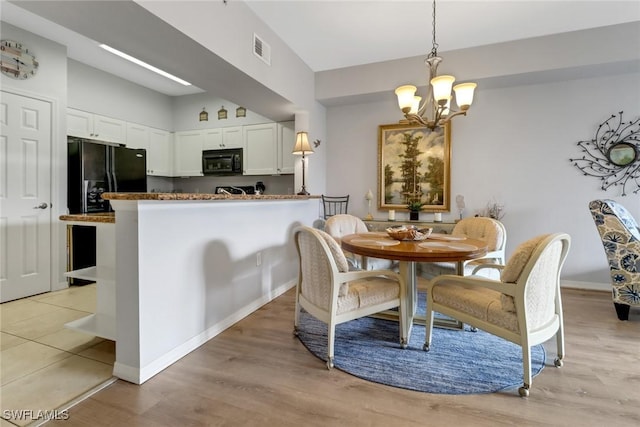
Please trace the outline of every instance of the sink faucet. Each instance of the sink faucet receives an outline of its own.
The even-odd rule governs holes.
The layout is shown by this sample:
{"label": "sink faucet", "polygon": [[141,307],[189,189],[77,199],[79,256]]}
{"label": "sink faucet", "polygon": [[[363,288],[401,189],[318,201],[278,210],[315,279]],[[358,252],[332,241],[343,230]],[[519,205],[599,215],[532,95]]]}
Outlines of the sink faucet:
{"label": "sink faucet", "polygon": [[229,187],[236,190],[239,190],[240,191],[242,195],[246,195],[246,192],[242,189],[237,187],[231,186]]}

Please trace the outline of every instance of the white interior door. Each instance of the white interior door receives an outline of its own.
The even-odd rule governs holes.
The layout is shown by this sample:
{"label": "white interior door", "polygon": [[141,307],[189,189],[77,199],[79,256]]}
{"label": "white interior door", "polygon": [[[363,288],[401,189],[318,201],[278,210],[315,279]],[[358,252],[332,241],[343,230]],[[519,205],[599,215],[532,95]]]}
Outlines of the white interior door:
{"label": "white interior door", "polygon": [[51,211],[50,207],[51,195],[51,104],[37,99],[17,95],[1,91],[0,98],[0,303],[49,291],[51,290]]}

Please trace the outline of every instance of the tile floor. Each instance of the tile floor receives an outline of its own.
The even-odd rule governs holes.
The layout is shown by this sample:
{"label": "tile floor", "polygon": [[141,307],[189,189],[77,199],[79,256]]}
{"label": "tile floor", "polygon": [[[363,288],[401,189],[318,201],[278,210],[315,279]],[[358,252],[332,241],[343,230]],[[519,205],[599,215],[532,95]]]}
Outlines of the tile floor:
{"label": "tile floor", "polygon": [[[67,289],[0,304],[0,407],[1,413],[0,426],[27,425],[33,422],[34,415],[39,411],[54,410],[60,408],[92,389],[111,379],[115,357],[115,342],[67,329],[65,323],[85,316],[95,311],[96,291],[95,285],[73,286]],[[9,411],[27,411],[25,416],[12,417]]]}

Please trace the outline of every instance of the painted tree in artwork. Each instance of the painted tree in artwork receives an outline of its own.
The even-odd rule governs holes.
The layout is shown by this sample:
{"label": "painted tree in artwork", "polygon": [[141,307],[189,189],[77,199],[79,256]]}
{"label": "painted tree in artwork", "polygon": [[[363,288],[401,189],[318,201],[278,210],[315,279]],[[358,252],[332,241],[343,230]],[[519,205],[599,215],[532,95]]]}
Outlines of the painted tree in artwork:
{"label": "painted tree in artwork", "polygon": [[385,193],[385,201],[391,199],[392,197],[391,184],[393,183],[393,179],[394,175],[393,169],[390,164],[386,164],[384,168],[384,173]]}
{"label": "painted tree in artwork", "polygon": [[427,168],[428,172],[425,175],[424,181],[429,184],[430,191],[432,199],[427,202],[436,205],[443,204],[445,168],[443,159],[435,157],[429,157]]}
{"label": "painted tree in artwork", "polygon": [[402,179],[402,192],[405,203],[416,201],[421,201],[422,195],[422,191],[420,183],[424,177],[418,172],[423,163],[418,160],[418,156],[424,153],[418,149],[418,145],[422,137],[418,136],[412,137],[411,133],[408,132],[403,134],[404,140],[402,143],[405,149],[404,153],[398,155],[403,159],[400,168]]}

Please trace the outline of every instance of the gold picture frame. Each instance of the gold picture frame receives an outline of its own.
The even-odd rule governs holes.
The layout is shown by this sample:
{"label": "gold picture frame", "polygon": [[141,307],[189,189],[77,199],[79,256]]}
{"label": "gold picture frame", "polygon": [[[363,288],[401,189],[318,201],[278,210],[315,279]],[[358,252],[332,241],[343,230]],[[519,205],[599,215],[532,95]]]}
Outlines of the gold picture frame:
{"label": "gold picture frame", "polygon": [[378,209],[406,209],[410,202],[422,203],[421,210],[429,212],[448,212],[450,208],[450,162],[451,158],[450,123],[432,130],[421,125],[400,124],[380,125],[378,143]]}

